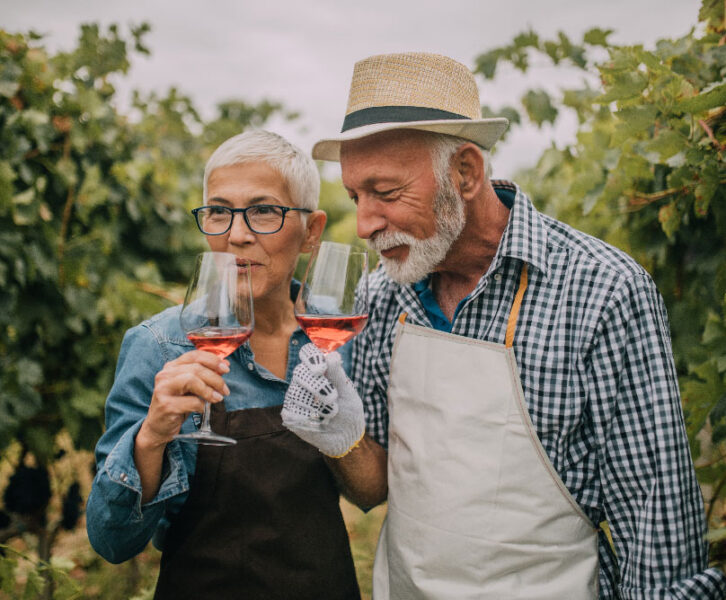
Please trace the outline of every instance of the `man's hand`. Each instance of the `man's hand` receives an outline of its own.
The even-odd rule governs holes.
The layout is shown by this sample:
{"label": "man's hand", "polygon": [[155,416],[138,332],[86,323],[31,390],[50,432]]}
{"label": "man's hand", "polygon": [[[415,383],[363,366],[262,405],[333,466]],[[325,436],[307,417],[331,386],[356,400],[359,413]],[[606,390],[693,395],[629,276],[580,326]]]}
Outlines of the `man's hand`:
{"label": "man's hand", "polygon": [[344,372],[340,355],[336,351],[325,355],[310,342],[300,350],[300,364],[294,369],[292,381],[286,394],[282,412],[283,424],[302,439],[316,447],[326,456],[337,458],[344,456],[358,444],[365,432],[365,422],[362,402],[350,380]]}

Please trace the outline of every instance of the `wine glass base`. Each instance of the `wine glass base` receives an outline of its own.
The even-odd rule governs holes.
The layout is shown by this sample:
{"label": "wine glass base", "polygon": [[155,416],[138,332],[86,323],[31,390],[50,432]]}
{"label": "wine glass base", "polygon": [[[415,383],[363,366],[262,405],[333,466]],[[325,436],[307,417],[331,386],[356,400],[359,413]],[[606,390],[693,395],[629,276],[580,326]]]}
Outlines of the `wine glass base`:
{"label": "wine glass base", "polygon": [[213,432],[196,431],[191,433],[183,434],[177,434],[174,439],[184,442],[203,444],[205,445],[220,446],[234,445],[238,442],[235,439],[217,434]]}

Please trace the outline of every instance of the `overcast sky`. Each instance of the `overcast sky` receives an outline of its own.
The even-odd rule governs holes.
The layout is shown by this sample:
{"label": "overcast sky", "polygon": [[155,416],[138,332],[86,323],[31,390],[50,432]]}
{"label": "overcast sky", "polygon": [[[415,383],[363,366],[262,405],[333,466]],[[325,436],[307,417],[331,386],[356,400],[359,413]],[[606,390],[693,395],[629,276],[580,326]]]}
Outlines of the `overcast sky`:
{"label": "overcast sky", "polygon": [[[33,30],[47,35],[46,44],[53,49],[72,48],[82,22],[118,23],[125,26],[146,21],[153,27],[145,39],[152,56],[134,56],[132,69],[119,91],[123,99],[131,88],[163,91],[173,85],[190,96],[207,117],[217,101],[236,97],[251,102],[265,98],[282,102],[289,109],[301,112],[301,119],[292,125],[274,122],[269,126],[309,152],[315,140],[340,130],[354,62],[372,54],[406,51],[429,51],[447,55],[472,68],[477,55],[511,41],[516,34],[530,28],[548,38],[561,29],[577,42],[585,31],[595,26],[614,30],[611,42],[640,43],[650,48],[658,38],[684,36],[696,23],[700,0],[373,0],[352,2],[341,0],[268,0],[253,2],[245,0],[126,0],[119,2],[68,0],[0,0],[0,27],[13,32]],[[546,146],[570,139],[575,125],[566,121],[555,130],[524,128],[499,145],[494,164],[496,177],[510,177],[516,169],[533,163]],[[516,103],[523,90],[536,85],[555,92],[563,81],[556,70],[542,66],[524,76],[510,71],[502,73],[493,84],[480,81],[481,101],[493,107]]]}

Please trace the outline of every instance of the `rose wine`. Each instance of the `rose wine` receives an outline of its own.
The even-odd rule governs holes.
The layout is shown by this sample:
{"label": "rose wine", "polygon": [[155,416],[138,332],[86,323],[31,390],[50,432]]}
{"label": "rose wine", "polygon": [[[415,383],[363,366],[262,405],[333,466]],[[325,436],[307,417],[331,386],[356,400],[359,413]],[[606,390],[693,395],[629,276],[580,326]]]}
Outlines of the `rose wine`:
{"label": "rose wine", "polygon": [[317,315],[304,314],[306,315],[296,315],[297,320],[303,330],[313,343],[324,352],[330,352],[337,349],[362,331],[368,319],[368,314],[351,316]]}
{"label": "rose wine", "polygon": [[204,327],[188,332],[187,337],[194,344],[198,350],[202,350],[213,353],[221,358],[225,358],[246,341],[248,340],[252,333],[252,329],[247,327],[223,328],[208,326],[210,327]]}

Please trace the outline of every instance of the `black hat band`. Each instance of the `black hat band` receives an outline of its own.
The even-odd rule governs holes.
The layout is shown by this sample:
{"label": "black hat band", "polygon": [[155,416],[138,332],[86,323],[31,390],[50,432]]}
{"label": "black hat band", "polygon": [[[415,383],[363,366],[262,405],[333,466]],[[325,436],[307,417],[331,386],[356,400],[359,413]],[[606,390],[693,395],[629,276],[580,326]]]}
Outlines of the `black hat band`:
{"label": "black hat band", "polygon": [[404,122],[439,120],[471,120],[469,117],[443,110],[425,107],[405,106],[378,106],[359,110],[346,115],[342,126],[341,133],[349,130],[367,125],[383,123]]}

